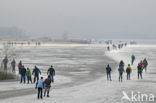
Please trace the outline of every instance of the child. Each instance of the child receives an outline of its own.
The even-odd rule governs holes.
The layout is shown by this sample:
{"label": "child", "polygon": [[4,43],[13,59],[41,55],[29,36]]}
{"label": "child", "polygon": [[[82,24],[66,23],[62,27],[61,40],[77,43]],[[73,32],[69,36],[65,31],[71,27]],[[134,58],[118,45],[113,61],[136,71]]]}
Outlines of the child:
{"label": "child", "polygon": [[37,81],[36,86],[36,90],[38,87],[38,99],[41,98],[42,100],[42,91],[43,93],[44,84],[43,77],[41,77],[41,79]]}

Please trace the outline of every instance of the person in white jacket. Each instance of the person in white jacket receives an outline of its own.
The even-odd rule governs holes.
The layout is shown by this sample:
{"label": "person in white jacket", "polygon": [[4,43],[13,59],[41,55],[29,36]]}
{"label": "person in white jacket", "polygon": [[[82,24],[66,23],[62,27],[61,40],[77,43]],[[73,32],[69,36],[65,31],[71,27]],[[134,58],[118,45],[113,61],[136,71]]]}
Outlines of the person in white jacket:
{"label": "person in white jacket", "polygon": [[43,76],[42,78],[41,76],[41,79],[36,82],[36,90],[38,87],[38,99],[41,98],[42,100],[42,94],[44,86]]}

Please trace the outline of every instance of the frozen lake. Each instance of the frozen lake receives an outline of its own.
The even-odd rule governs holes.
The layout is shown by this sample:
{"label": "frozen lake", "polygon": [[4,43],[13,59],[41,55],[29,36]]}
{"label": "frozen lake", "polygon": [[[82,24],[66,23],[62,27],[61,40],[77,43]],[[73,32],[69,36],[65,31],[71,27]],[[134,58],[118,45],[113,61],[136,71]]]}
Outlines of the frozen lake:
{"label": "frozen lake", "polygon": [[[136,93],[145,94],[149,95],[150,94],[154,95],[154,99],[156,95],[156,86],[155,88],[156,80],[156,68],[155,70],[156,64],[155,65],[156,57],[156,46],[151,46],[147,45],[141,46],[130,46],[119,51],[105,52],[105,46],[96,46],[90,45],[88,46],[61,46],[33,47],[22,47],[16,48],[17,56],[17,61],[22,60],[26,66],[28,66],[32,69],[34,65],[38,65],[38,67],[42,69],[43,74],[41,75],[45,76],[46,70],[50,65],[54,65],[58,77],[55,77],[56,82],[53,84],[51,93],[49,98],[45,98],[42,100],[37,100],[34,88],[34,84],[27,87],[27,84],[18,84],[18,82],[14,83],[6,82],[2,82],[0,86],[1,90],[0,101],[2,103],[11,103],[9,102],[16,103],[56,103],[89,103],[87,102],[96,103],[130,103],[133,101],[121,100],[123,96],[123,91],[127,93],[128,96],[130,96],[132,91]],[[130,58],[132,54],[135,54],[137,59],[135,65],[131,67],[133,68],[130,82],[126,80],[126,75],[124,72],[124,78],[123,83],[118,83],[118,75],[117,66],[120,60],[124,60],[126,65],[130,63]],[[143,72],[143,80],[137,80],[137,72],[136,68],[138,62],[146,57],[149,63],[149,64],[147,73]],[[112,76],[113,82],[106,81],[105,70],[105,66],[109,63],[113,70]],[[141,101],[141,103],[154,103],[156,102],[145,101]],[[9,95],[9,93],[13,93],[16,95]],[[9,87],[5,85],[13,84]],[[138,103],[138,101],[134,101],[134,103]],[[12,90],[13,88],[18,90]]]}

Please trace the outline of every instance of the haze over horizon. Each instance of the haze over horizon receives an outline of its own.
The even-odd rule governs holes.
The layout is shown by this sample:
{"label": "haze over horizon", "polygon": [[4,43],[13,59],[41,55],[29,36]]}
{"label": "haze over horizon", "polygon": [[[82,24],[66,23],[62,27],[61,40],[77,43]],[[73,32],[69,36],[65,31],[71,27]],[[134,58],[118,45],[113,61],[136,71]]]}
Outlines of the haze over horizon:
{"label": "haze over horizon", "polygon": [[111,38],[120,39],[118,38],[127,39],[156,39],[156,28],[155,30],[156,22],[156,1],[154,0],[115,0],[0,0],[0,27],[18,27],[23,29],[28,35],[35,36],[49,36],[57,38],[60,38],[65,31],[69,34],[69,38]]}

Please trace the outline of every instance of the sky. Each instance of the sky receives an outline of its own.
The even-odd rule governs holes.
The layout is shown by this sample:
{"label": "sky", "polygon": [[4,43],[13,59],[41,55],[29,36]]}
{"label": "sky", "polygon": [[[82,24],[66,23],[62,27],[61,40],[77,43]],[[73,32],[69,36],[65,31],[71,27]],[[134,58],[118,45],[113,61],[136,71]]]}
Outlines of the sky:
{"label": "sky", "polygon": [[156,0],[0,0],[0,27],[17,27],[21,28],[28,34],[32,36],[50,36],[54,38],[61,37],[65,31],[70,38],[79,38],[83,39],[100,38],[119,38],[125,39],[123,38],[130,39],[156,39]]}

